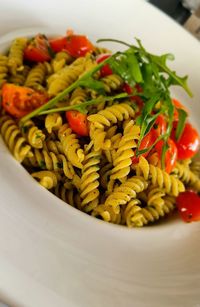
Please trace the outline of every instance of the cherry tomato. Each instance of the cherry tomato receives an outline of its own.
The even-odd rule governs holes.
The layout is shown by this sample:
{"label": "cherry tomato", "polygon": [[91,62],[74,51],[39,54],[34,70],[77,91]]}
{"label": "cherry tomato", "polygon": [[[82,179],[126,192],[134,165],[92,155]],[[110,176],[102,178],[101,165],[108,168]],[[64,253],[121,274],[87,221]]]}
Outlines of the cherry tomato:
{"label": "cherry tomato", "polygon": [[154,124],[152,129],[156,130],[158,136],[159,136],[165,133],[167,129],[167,123],[164,116],[161,113],[159,116],[158,114],[157,120],[156,118],[155,124]]}
{"label": "cherry tomato", "polygon": [[[150,130],[150,132],[146,134],[142,140],[140,145],[139,150],[143,150],[148,148],[148,147],[152,146],[155,141],[155,140],[157,136],[153,130]],[[133,157],[132,158],[132,163],[134,164],[138,163],[139,159],[139,158],[135,156]],[[141,155],[141,156],[146,157],[148,156],[149,152],[146,152]]]}
{"label": "cherry tomato", "polygon": [[200,198],[197,193],[196,193],[193,191],[186,191],[181,193],[180,193],[176,200],[177,205],[179,213],[180,213],[181,217],[185,222],[200,221]]}
{"label": "cherry tomato", "polygon": [[50,45],[54,52],[66,51],[72,56],[76,58],[78,57],[85,56],[86,53],[91,52],[94,50],[94,47],[87,37],[82,35],[76,35],[72,34],[64,37],[60,37],[53,39],[49,40]]}
{"label": "cherry tomato", "polygon": [[172,101],[175,107],[174,114],[174,120],[178,120],[179,116],[179,114],[177,110],[178,109],[182,109],[187,113],[189,113],[188,109],[183,105],[176,99],[172,99]]}
{"label": "cherry tomato", "polygon": [[34,62],[42,62],[51,60],[52,54],[52,52],[49,43],[47,39],[44,35],[40,34],[39,34],[33,38],[25,49],[24,52],[24,58],[27,60]]}
{"label": "cherry tomato", "polygon": [[[112,74],[113,73],[111,68],[110,68],[109,64],[106,64],[100,69],[101,77],[104,77]],[[102,62],[106,59],[110,57],[112,55],[108,54],[101,54],[97,57],[96,61],[98,64]]]}
{"label": "cherry tomato", "polygon": [[88,136],[89,134],[89,128],[87,119],[87,115],[74,110],[72,111],[67,111],[66,113],[66,117],[70,127],[74,132],[81,136]]}
{"label": "cherry tomato", "polygon": [[47,96],[42,93],[37,92],[29,88],[6,83],[8,84],[3,84],[2,91],[2,105],[3,107],[8,113],[17,118],[20,118],[24,116],[42,105],[47,102]]}
{"label": "cherry tomato", "polygon": [[[172,139],[169,138],[167,143],[168,143],[169,148],[167,150],[165,154],[165,171],[168,173],[170,173],[173,169],[176,163],[177,157],[177,148],[175,144]],[[163,145],[164,147],[164,142],[165,141],[161,140],[155,145],[155,150],[158,154],[158,156],[160,159],[161,160]]]}
{"label": "cherry tomato", "polygon": [[[134,101],[138,106],[140,111],[143,107],[144,103],[141,97],[137,95],[133,96],[132,95],[131,100]],[[128,95],[131,95],[133,92],[133,90],[129,84],[125,83],[124,82],[123,89],[126,93],[127,92]],[[138,84],[136,84],[135,87],[136,89],[139,93],[142,92],[142,87]]]}
{"label": "cherry tomato", "polygon": [[199,135],[197,131],[189,122],[185,124],[185,127],[181,136],[179,140],[177,141],[175,136],[176,130],[178,124],[178,120],[173,123],[173,128],[172,130],[171,137],[174,141],[177,147],[178,151],[178,159],[185,159],[192,158],[198,151],[200,146],[200,142]]}

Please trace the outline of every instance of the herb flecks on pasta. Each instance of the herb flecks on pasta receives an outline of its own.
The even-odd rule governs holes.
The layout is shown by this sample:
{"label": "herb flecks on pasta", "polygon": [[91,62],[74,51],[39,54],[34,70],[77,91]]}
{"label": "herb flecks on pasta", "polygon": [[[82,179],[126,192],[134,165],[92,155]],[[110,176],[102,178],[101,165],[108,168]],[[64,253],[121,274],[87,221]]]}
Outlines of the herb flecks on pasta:
{"label": "herb flecks on pasta", "polygon": [[106,47],[94,46],[85,36],[69,33],[65,37],[48,39],[45,35],[39,34],[32,38],[16,38],[11,44],[7,53],[0,55],[0,98],[2,105],[0,120],[0,130],[2,137],[10,152],[26,169],[36,181],[66,203],[87,214],[107,222],[131,227],[140,227],[154,223],[170,216],[176,209],[176,201],[181,215],[184,210],[188,213],[186,221],[197,220],[200,213],[192,211],[189,207],[183,207],[181,197],[188,193],[193,193],[197,199],[200,191],[200,163],[193,159],[199,148],[199,137],[195,128],[189,123],[187,110],[175,99],[171,98],[170,85],[180,86],[191,96],[186,77],[180,77],[167,66],[167,60],[172,60],[172,54],[159,55],[150,54],[137,39],[135,46],[118,40],[106,39],[101,41],[110,41],[126,45],[126,50],[112,54]]}

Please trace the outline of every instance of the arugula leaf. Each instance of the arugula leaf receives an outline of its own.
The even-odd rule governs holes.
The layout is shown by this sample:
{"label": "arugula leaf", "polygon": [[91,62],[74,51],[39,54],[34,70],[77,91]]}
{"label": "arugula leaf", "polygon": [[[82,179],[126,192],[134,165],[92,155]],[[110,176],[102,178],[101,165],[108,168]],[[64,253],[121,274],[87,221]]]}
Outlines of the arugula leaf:
{"label": "arugula leaf", "polygon": [[53,109],[45,110],[39,113],[38,115],[43,115],[58,112],[62,112],[72,110],[76,110],[82,113],[86,114],[88,106],[99,104],[105,101],[112,101],[126,98],[131,97],[125,93],[122,93],[115,96],[100,96],[94,99],[84,102],[74,105],[57,108]]}
{"label": "arugula leaf", "polygon": [[[102,39],[98,41],[110,41],[122,44],[128,47],[128,50],[122,52],[118,52],[114,54],[83,75],[76,81],[46,104],[30,113],[21,119],[20,124],[22,124],[28,119],[38,115],[46,114],[71,110],[77,110],[80,112],[87,113],[88,107],[91,105],[101,103],[99,102],[123,98],[124,96],[117,97],[105,96],[101,96],[95,99],[73,106],[69,106],[62,108],[57,108],[53,109],[53,106],[59,101],[65,98],[72,91],[79,86],[92,88],[99,93],[105,95],[103,82],[94,78],[95,73],[107,63],[109,64],[114,73],[118,74],[121,78],[133,88],[135,88],[135,84],[142,83],[143,90],[141,94],[134,91],[132,95],[140,95],[144,102],[144,107],[142,113],[137,120],[141,127],[141,132],[136,153],[138,156],[142,152],[150,150],[150,149],[139,150],[140,145],[143,138],[150,130],[155,122],[157,117],[161,113],[168,112],[169,122],[166,133],[160,136],[151,147],[152,148],[162,138],[164,142],[162,154],[162,164],[164,168],[165,154],[168,148],[167,141],[170,135],[172,127],[174,107],[170,97],[169,87],[172,85],[176,85],[180,86],[191,96],[193,96],[187,84],[187,76],[183,77],[180,77],[167,66],[167,61],[175,59],[172,54],[165,54],[160,56],[152,54],[146,51],[139,39],[136,39],[138,46],[132,45],[119,40],[109,39]],[[180,137],[184,126],[185,114],[181,113],[179,127],[177,127],[176,136]],[[155,114],[153,114],[154,107],[158,101],[162,101],[162,108]]]}
{"label": "arugula leaf", "polygon": [[161,165],[164,170],[165,168],[165,155],[169,147],[168,143],[166,142],[168,141],[165,141],[162,148],[161,161]]}
{"label": "arugula leaf", "polygon": [[127,64],[129,72],[132,77],[132,79],[134,79],[136,83],[142,83],[143,81],[143,79],[139,63],[137,58],[135,54],[133,53],[127,52]]}
{"label": "arugula leaf", "polygon": [[177,141],[179,140],[183,132],[185,126],[186,120],[188,115],[186,111],[182,109],[178,108],[177,107],[178,115],[178,124],[176,130],[175,136]]}
{"label": "arugula leaf", "polygon": [[[23,125],[27,120],[32,118],[32,117],[36,116],[42,112],[48,109],[50,109],[58,102],[64,99],[67,95],[68,94],[78,87],[80,86],[81,82],[86,82],[87,79],[91,80],[90,78],[102,67],[107,63],[110,58],[111,60],[114,55],[109,58],[106,59],[93,68],[89,71],[84,74],[83,74],[81,78],[77,80],[64,90],[55,97],[54,97],[47,102],[47,103],[36,109],[30,113],[21,118],[21,119],[19,122],[20,126],[24,126]],[[94,82],[96,83],[96,80],[94,78]],[[91,83],[90,81],[90,86],[92,86]],[[94,85],[97,86],[96,84]]]}
{"label": "arugula leaf", "polygon": [[[160,99],[160,95],[159,93],[153,97],[146,102],[143,109],[141,116],[139,119],[139,121],[141,125],[140,138],[139,136],[138,146],[136,152],[136,156],[139,152],[139,148],[141,144],[141,142],[144,137],[149,131],[150,129],[153,125],[156,119],[161,112],[159,112],[154,115],[152,115],[152,112],[153,108],[155,105]],[[138,122],[136,119],[136,123],[138,124]]]}
{"label": "arugula leaf", "polygon": [[84,87],[92,89],[96,91],[100,94],[105,94],[104,86],[102,82],[97,80],[95,80],[91,77],[89,77],[86,79],[80,80],[79,85],[82,87]]}
{"label": "arugula leaf", "polygon": [[171,85],[179,85],[187,92],[190,97],[194,96],[193,95],[189,88],[187,83],[188,77],[188,76],[181,77],[176,74],[176,72],[169,69],[166,64],[166,60],[169,59],[171,60],[172,59],[172,55],[169,56],[169,54],[163,55],[161,56],[153,55],[151,53],[150,57],[153,62],[159,67],[161,72],[164,72],[168,74],[171,78]]}

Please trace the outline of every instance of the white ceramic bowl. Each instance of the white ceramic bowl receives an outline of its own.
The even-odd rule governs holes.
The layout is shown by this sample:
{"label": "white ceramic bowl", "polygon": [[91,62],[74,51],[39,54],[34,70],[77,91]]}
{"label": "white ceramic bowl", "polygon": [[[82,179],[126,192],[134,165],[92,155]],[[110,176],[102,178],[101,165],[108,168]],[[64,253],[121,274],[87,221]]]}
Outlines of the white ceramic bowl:
{"label": "white ceramic bowl", "polygon": [[[1,140],[0,143],[0,290],[0,297],[14,306],[39,307],[53,306],[94,307],[112,307],[181,306],[196,307],[200,306],[200,223],[195,223],[188,225],[175,218],[158,226],[148,227],[141,229],[129,229],[99,221],[65,204],[50,193],[38,185],[11,156]],[[198,120],[200,113],[199,105],[200,91],[199,81],[200,71],[200,44],[177,24],[148,4],[140,0],[100,0],[74,0],[68,3],[61,0],[36,1],[8,0],[1,4],[0,17],[0,33],[13,32],[0,37],[0,50],[3,50],[11,39],[21,34],[28,35],[41,31],[42,26],[53,28],[42,31],[48,33],[64,33],[69,26],[79,33],[87,34],[94,42],[97,38],[109,37],[132,41],[133,37],[140,37],[147,48],[156,53],[173,52],[177,60],[172,64],[179,74],[190,74],[190,83],[195,99],[189,99],[181,90],[173,93],[191,108],[192,119],[200,130]],[[20,28],[24,30],[12,31]]]}

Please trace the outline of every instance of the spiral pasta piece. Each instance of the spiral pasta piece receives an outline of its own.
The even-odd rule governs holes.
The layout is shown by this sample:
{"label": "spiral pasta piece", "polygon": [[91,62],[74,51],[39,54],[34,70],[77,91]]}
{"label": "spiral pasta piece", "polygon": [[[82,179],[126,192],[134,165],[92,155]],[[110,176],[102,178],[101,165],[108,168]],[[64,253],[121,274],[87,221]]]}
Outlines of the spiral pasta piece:
{"label": "spiral pasta piece", "polygon": [[64,183],[59,182],[53,191],[54,194],[65,202],[74,207],[80,207],[81,205],[81,201],[80,196],[77,192],[77,191],[74,187],[72,183],[68,182]]}
{"label": "spiral pasta piece", "polygon": [[101,54],[111,54],[111,51],[109,49],[102,47],[99,46],[95,46],[95,48],[93,52],[93,54],[97,56]]}
{"label": "spiral pasta piece", "polygon": [[122,78],[118,75],[114,74],[110,75],[109,75],[101,79],[101,82],[102,80],[104,87],[104,91],[105,89],[106,93],[110,93],[116,90],[120,89],[124,82]]}
{"label": "spiral pasta piece", "polygon": [[127,225],[130,228],[134,226],[135,226],[133,221],[131,220],[134,219],[135,221],[135,218],[138,222],[137,226],[141,226],[143,225],[140,221],[141,218],[142,220],[142,216],[140,212],[141,210],[141,203],[139,199],[131,199],[133,200],[129,201],[125,208],[122,215],[122,223]]}
{"label": "spiral pasta piece", "polygon": [[63,125],[62,125],[58,132],[58,136],[60,140],[63,147],[64,154],[65,154],[67,158],[72,164],[74,166],[78,168],[82,169],[83,166],[82,163],[84,159],[84,153],[80,146],[77,136],[73,133],[72,132],[71,128],[66,124],[65,124]]}
{"label": "spiral pasta piece", "polygon": [[13,41],[9,50],[8,61],[8,66],[10,71],[12,75],[16,75],[17,71],[23,70],[23,58],[24,50],[27,44],[27,38],[18,38]]}
{"label": "spiral pasta piece", "polygon": [[109,127],[113,124],[115,124],[119,121],[122,121],[126,119],[133,118],[134,118],[135,113],[133,109],[130,105],[123,103],[118,103],[120,104],[116,104],[103,110],[98,112],[97,114],[93,114],[88,116],[88,121],[89,121],[94,124],[96,128],[100,128]]}
{"label": "spiral pasta piece", "polygon": [[29,66],[25,65],[23,70],[21,71],[17,71],[15,75],[11,75],[9,79],[9,82],[13,83],[17,85],[24,85],[28,74],[30,70]]}
{"label": "spiral pasta piece", "polygon": [[32,88],[36,90],[44,90],[44,84],[45,78],[48,73],[48,69],[47,65],[44,64],[46,63],[39,63],[30,70],[27,77],[25,82],[25,86]]}
{"label": "spiral pasta piece", "polygon": [[190,166],[191,171],[197,176],[200,177],[200,161],[193,161],[191,165]]}
{"label": "spiral pasta piece", "polygon": [[166,193],[174,196],[178,196],[179,193],[185,191],[185,188],[183,183],[177,178],[173,175],[169,175],[169,174],[158,167],[156,167],[148,163],[148,162],[145,158],[141,156],[139,160],[139,162],[136,166],[136,172],[137,176],[143,176],[146,180],[150,180],[152,184],[152,185],[160,187],[165,189]]}
{"label": "spiral pasta piece", "polygon": [[162,211],[158,210],[154,207],[150,206],[144,208],[140,207],[140,202],[136,200],[131,201],[127,206],[125,211],[124,212],[126,223],[128,227],[141,227],[150,223],[152,223],[158,220],[166,215],[171,213],[175,208],[175,197],[167,196],[166,195],[163,199],[164,203]]}
{"label": "spiral pasta piece", "polygon": [[79,57],[81,58],[76,59],[72,64],[67,67],[65,67],[61,70],[51,76],[50,77],[47,82],[48,82],[48,93],[51,97],[56,95],[63,90],[68,87],[78,79],[86,70],[86,66],[90,64],[86,62],[91,62],[91,60],[87,58],[83,58]]}
{"label": "spiral pasta piece", "polygon": [[53,114],[48,114],[45,118],[45,127],[48,133],[51,134],[53,130],[57,130],[61,127],[63,122],[62,117],[59,113],[51,113]]}
{"label": "spiral pasta piece", "polygon": [[121,212],[118,213],[114,212],[113,207],[109,206],[106,206],[105,204],[101,204],[94,208],[92,212],[92,216],[103,219],[104,221],[116,224],[120,224],[121,222],[122,217],[121,216]]}
{"label": "spiral pasta piece", "polygon": [[109,127],[113,124],[115,124],[119,121],[122,121],[126,119],[133,118],[135,114],[135,113],[131,106],[127,104],[123,103],[119,104],[116,104],[101,111],[95,114],[89,115],[87,119],[91,123],[90,126],[90,136],[94,143],[95,150],[104,149],[109,149],[111,146],[111,141],[107,139],[106,141],[106,134],[105,127]]}
{"label": "spiral pasta piece", "polygon": [[45,149],[40,150],[38,149],[34,149],[33,154],[34,152],[34,156],[30,158],[26,162],[34,167],[40,168],[43,170],[55,171],[58,173],[64,173],[64,174],[68,179],[72,180],[75,175],[75,173],[74,169],[72,165],[63,154],[55,154],[54,152],[50,152]]}
{"label": "spiral pasta piece", "polygon": [[192,187],[199,192],[200,190],[200,180],[198,176],[190,170],[189,166],[185,166],[185,165],[178,162],[176,162],[175,169],[174,167],[173,173],[181,180],[187,185],[191,187]]}
{"label": "spiral pasta piece", "polygon": [[165,213],[164,206],[165,203],[163,197],[165,196],[165,192],[164,190],[159,188],[151,187],[151,188],[148,193],[147,198],[147,206],[152,208],[156,210],[159,214],[159,216],[164,216],[166,212]]}
{"label": "spiral pasta piece", "polygon": [[87,149],[86,151],[85,160],[84,158],[83,164],[81,180],[80,187],[80,192],[81,192],[80,196],[82,200],[81,206],[83,211],[88,212],[92,211],[98,204],[99,202],[99,173],[98,173],[100,166],[99,168],[100,161],[101,151],[94,151],[93,146],[92,149],[87,152]]}
{"label": "spiral pasta piece", "polygon": [[8,73],[8,57],[0,54],[0,88],[1,88],[3,84],[7,81]]}
{"label": "spiral pasta piece", "polygon": [[151,189],[149,189],[149,192],[147,198],[147,205],[150,206],[157,206],[162,207],[164,203],[163,196],[165,196],[165,191],[162,189],[155,187],[151,187]]}
{"label": "spiral pasta piece", "polygon": [[101,129],[95,128],[94,124],[92,123],[89,127],[90,132],[89,130],[90,137],[94,143],[94,147],[96,151],[103,149],[103,150],[107,150],[111,148],[111,140],[107,139],[106,138],[106,131],[103,130],[105,129]]}
{"label": "spiral pasta piece", "polygon": [[59,154],[63,154],[64,152],[63,153],[63,148],[61,142],[57,140],[46,140],[44,143],[44,147],[45,149],[54,153],[58,155]]}
{"label": "spiral pasta piece", "polygon": [[53,72],[55,73],[59,71],[67,65],[72,63],[74,59],[70,54],[64,51],[63,51],[56,53],[56,54],[54,58],[51,62],[52,68],[53,68]]}
{"label": "spiral pasta piece", "polygon": [[21,163],[26,157],[30,157],[33,155],[31,151],[31,146],[27,143],[25,138],[23,137],[19,128],[11,117],[7,115],[5,115],[1,117],[0,122],[0,128],[1,134],[8,148],[15,158],[15,159]]}
{"label": "spiral pasta piece", "polygon": [[192,181],[196,179],[197,179],[195,175],[191,172],[188,166],[186,166],[183,164],[176,162],[175,168],[173,169],[172,173],[175,175],[185,183],[186,183],[186,184],[190,182],[190,180]]}
{"label": "spiral pasta piece", "polygon": [[28,120],[23,126],[21,130],[23,135],[26,139],[29,144],[33,147],[38,149],[43,147],[43,143],[45,139],[46,136],[45,135],[35,124],[32,120]]}
{"label": "spiral pasta piece", "polygon": [[111,172],[110,180],[114,180],[118,179],[121,181],[125,181],[127,176],[130,172],[130,167],[132,163],[131,159],[134,155],[134,153],[133,149],[137,147],[137,142],[139,138],[140,131],[140,127],[134,124],[133,120],[132,120],[126,124],[124,129],[124,133],[119,143],[119,146],[116,152],[113,163],[114,167]]}
{"label": "spiral pasta piece", "polygon": [[75,172],[72,163],[68,161],[64,155],[60,154],[58,156],[59,163],[62,164],[62,168],[64,173],[67,178],[73,180],[75,176]]}
{"label": "spiral pasta piece", "polygon": [[32,177],[37,180],[40,184],[40,185],[49,190],[57,186],[58,182],[58,178],[55,172],[49,171],[38,171],[40,172],[35,172],[31,174]]}
{"label": "spiral pasta piece", "polygon": [[119,206],[120,207],[121,205],[125,205],[132,199],[136,198],[137,194],[141,192],[147,188],[148,184],[146,180],[142,177],[138,176],[133,176],[127,180],[119,186],[115,188],[113,192],[108,196],[105,202],[105,205],[112,206],[115,213],[118,213],[120,210]]}
{"label": "spiral pasta piece", "polygon": [[85,101],[86,101],[87,97],[87,92],[83,89],[79,87],[75,89],[72,93],[70,100],[70,105],[74,105],[79,104]]}
{"label": "spiral pasta piece", "polygon": [[107,163],[102,167],[101,167],[99,172],[100,176],[100,183],[101,187],[103,187],[106,191],[110,178],[110,176],[112,168],[113,168],[112,163]]}
{"label": "spiral pasta piece", "polygon": [[42,150],[38,149],[34,149],[33,152],[33,157],[29,158],[29,161],[32,166],[35,167],[39,168],[43,170],[52,170],[59,171],[62,167],[59,162],[60,162],[57,155],[52,152],[48,152],[47,150],[43,149]]}

